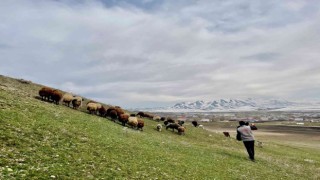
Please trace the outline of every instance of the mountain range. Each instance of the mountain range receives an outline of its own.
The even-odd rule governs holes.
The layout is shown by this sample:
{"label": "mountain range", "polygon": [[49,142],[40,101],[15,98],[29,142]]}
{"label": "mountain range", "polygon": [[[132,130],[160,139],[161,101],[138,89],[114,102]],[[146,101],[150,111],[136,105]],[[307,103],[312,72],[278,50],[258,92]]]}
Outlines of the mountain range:
{"label": "mountain range", "polygon": [[281,99],[268,99],[248,98],[246,99],[217,99],[209,101],[199,100],[191,102],[181,102],[169,107],[145,108],[139,108],[134,110],[137,110],[155,112],[218,112],[222,112],[251,111],[267,110],[268,111],[316,111],[320,110],[320,102],[293,102]]}

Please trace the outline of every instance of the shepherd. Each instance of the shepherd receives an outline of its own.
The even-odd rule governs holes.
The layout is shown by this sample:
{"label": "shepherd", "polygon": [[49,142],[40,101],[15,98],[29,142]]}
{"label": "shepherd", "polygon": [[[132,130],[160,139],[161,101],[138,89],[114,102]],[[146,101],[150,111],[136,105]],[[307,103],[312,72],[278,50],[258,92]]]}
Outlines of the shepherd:
{"label": "shepherd", "polygon": [[[239,125],[237,129],[237,139],[240,140],[242,140],[247,151],[250,159],[251,161],[255,161],[254,154],[255,156],[254,147],[254,143],[255,141],[254,136],[249,125],[248,127],[244,121],[239,121]],[[241,139],[240,138],[241,136]]]}

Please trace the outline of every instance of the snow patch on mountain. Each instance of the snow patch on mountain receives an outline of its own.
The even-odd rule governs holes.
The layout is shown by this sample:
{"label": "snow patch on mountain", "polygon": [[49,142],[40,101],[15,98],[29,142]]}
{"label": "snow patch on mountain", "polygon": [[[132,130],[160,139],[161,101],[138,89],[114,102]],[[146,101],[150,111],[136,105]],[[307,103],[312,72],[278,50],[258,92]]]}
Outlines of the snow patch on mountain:
{"label": "snow patch on mountain", "polygon": [[292,102],[282,99],[273,99],[251,98],[245,99],[216,99],[209,101],[199,100],[192,102],[183,102],[177,103],[171,107],[149,108],[137,109],[135,110],[140,110],[154,112],[220,112],[226,112],[247,111],[256,111],[260,110],[279,111],[311,110],[320,110],[320,103],[316,102],[306,102],[302,103],[296,102]]}

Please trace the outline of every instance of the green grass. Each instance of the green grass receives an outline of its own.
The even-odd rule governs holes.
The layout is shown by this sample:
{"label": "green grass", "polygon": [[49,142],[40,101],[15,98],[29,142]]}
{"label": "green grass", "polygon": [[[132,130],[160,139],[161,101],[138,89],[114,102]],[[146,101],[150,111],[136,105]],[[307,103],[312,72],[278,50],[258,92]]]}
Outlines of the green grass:
{"label": "green grass", "polygon": [[130,129],[125,129],[120,125],[105,118],[95,116],[60,105],[56,105],[36,99],[37,92],[41,86],[33,84],[25,84],[13,79],[0,76],[0,179],[320,179],[320,153],[311,149],[303,148],[276,143],[269,143],[262,148],[256,148],[256,162],[249,161],[242,143],[237,141],[233,138],[226,138],[220,133],[213,133],[187,125],[186,135],[181,136],[166,130],[159,132],[155,130],[156,122],[145,118],[145,127],[143,132]]}

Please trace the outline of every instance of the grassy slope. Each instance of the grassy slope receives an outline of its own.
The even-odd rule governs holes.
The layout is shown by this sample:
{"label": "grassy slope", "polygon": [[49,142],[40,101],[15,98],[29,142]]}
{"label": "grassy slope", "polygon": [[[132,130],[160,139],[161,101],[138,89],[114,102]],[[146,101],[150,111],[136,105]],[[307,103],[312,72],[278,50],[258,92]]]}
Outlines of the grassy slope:
{"label": "grassy slope", "polygon": [[40,86],[33,84],[25,84],[10,78],[0,77],[0,179],[47,179],[51,178],[66,179],[194,179],[304,179],[320,179],[320,159],[319,152],[309,149],[270,143],[264,147],[256,149],[257,159],[255,163],[247,160],[247,155],[241,142],[226,138],[221,134],[212,133],[187,125],[187,131],[185,136],[180,136],[170,131],[157,132],[154,128],[158,122],[145,119],[146,124],[144,132],[132,130],[125,131],[123,127],[107,119],[95,116],[60,105],[60,106],[41,101],[35,98]]}

